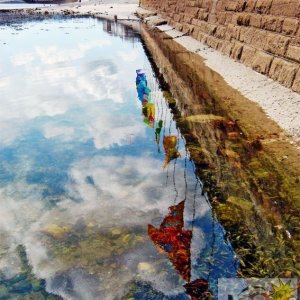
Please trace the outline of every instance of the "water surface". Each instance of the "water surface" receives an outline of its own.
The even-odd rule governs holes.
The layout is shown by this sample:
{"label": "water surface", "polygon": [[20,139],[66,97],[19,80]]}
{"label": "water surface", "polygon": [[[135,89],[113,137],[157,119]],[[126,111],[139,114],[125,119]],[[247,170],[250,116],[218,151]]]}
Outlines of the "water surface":
{"label": "water surface", "polygon": [[[0,299],[26,299],[31,296],[35,299],[188,299],[196,299],[191,283],[209,283],[209,291],[216,294],[217,279],[221,277],[234,277],[238,266],[233,250],[224,237],[224,231],[214,215],[202,189],[202,184],[195,175],[194,164],[190,159],[180,132],[176,126],[160,85],[153,72],[139,36],[130,29],[110,22],[76,18],[72,19],[56,19],[1,27],[0,50],[0,137]],[[154,122],[150,121],[138,99],[135,83],[135,69],[145,68],[154,106]],[[170,147],[177,155],[170,156]]]}

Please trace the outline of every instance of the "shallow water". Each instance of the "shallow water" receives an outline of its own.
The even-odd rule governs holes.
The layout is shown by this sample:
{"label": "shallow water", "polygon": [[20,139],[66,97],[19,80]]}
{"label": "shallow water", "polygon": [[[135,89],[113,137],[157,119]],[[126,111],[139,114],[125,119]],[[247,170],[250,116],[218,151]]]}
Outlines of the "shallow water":
{"label": "shallow water", "polygon": [[[54,299],[57,295],[65,299],[191,299],[191,290],[185,284],[208,281],[210,291],[216,295],[218,277],[235,277],[238,266],[233,250],[226,240],[223,229],[212,212],[208,201],[202,191],[202,184],[195,175],[195,168],[185,148],[185,142],[174,121],[161,87],[152,69],[139,36],[130,29],[110,22],[76,18],[72,19],[57,19],[1,27],[0,50],[0,137],[0,299]],[[143,113],[135,85],[135,69],[145,68],[155,110],[153,124]],[[165,154],[167,143],[178,155],[171,157]]]}

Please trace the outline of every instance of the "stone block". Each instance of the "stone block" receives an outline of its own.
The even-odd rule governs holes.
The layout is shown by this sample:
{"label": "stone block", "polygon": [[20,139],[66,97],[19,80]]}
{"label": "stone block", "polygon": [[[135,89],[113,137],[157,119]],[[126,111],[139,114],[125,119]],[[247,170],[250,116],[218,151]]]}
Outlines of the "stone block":
{"label": "stone block", "polygon": [[269,14],[271,8],[272,0],[257,0],[255,7],[255,12],[259,13],[260,14]]}
{"label": "stone block", "polygon": [[216,31],[217,27],[217,25],[215,25],[207,23],[207,31],[206,33],[210,35],[214,35]]}
{"label": "stone block", "polygon": [[231,57],[236,60],[240,60],[241,52],[242,54],[243,44],[239,42],[235,42],[231,50],[230,57]]}
{"label": "stone block", "polygon": [[245,28],[241,27],[240,29],[239,40],[240,41],[250,45],[252,41],[252,40],[254,37],[255,29],[251,27]]}
{"label": "stone block", "polygon": [[201,32],[200,28],[198,26],[194,25],[194,29],[192,33],[192,37],[196,39],[198,38],[199,32]]}
{"label": "stone block", "polygon": [[255,10],[255,8],[257,0],[247,0],[246,3],[244,10],[244,11],[249,12],[254,12]]}
{"label": "stone block", "polygon": [[217,22],[222,25],[225,24],[226,18],[226,14],[223,12],[218,12],[220,13],[216,13],[217,18]]}
{"label": "stone block", "polygon": [[256,50],[256,49],[250,46],[246,45],[244,45],[243,48],[241,55],[240,61],[246,65],[247,66],[251,67],[253,62],[253,57],[255,56]]}
{"label": "stone block", "polygon": [[194,26],[189,24],[183,24],[182,29],[181,31],[186,34],[191,34],[193,32]]}
{"label": "stone block", "polygon": [[247,13],[242,13],[238,15],[237,18],[237,25],[244,26],[248,26],[250,24],[250,20],[251,14]]}
{"label": "stone block", "polygon": [[185,15],[182,21],[182,22],[186,23],[191,24],[193,19],[191,16]]}
{"label": "stone block", "polygon": [[250,19],[249,25],[254,27],[261,28],[262,16],[258,14],[251,14]]}
{"label": "stone block", "polygon": [[216,11],[219,12],[225,11],[225,9],[227,1],[225,0],[219,0],[217,3],[216,7]]}
{"label": "stone block", "polygon": [[296,75],[292,86],[292,90],[296,92],[300,93],[300,71],[299,69]]}
{"label": "stone block", "polygon": [[253,34],[252,32],[252,37],[253,37],[251,41],[251,45],[252,45],[256,48],[262,50],[264,49],[267,38],[268,33],[266,31],[258,29],[254,29]]}
{"label": "stone block", "polygon": [[245,0],[238,0],[237,3],[236,11],[241,12],[245,10],[246,8],[247,2],[249,1]]}
{"label": "stone block", "polygon": [[265,53],[262,51],[256,51],[255,55],[253,58],[252,64],[252,68],[256,71],[263,74],[268,74],[273,58],[274,57],[270,55]]}
{"label": "stone block", "polygon": [[290,17],[300,17],[300,4],[299,0],[273,0],[270,12],[273,15]]}
{"label": "stone block", "polygon": [[220,40],[216,38],[211,36],[208,36],[206,41],[207,45],[215,49],[219,48],[218,47],[219,41]]}
{"label": "stone block", "polygon": [[264,49],[266,51],[277,55],[284,56],[285,53],[287,49],[288,45],[290,41],[290,38],[283,36],[279,34],[272,33],[268,33],[267,38]]}
{"label": "stone block", "polygon": [[283,24],[282,28],[282,32],[287,35],[295,35],[299,27],[299,20],[290,18],[285,18]]}
{"label": "stone block", "polygon": [[203,43],[206,43],[208,36],[208,35],[202,32],[199,32],[197,39],[198,40]]}
{"label": "stone block", "polygon": [[298,65],[294,63],[285,62],[279,75],[278,81],[285,86],[289,88],[291,88],[293,84],[294,80],[296,74],[299,69],[299,65]]}
{"label": "stone block", "polygon": [[236,11],[238,4],[238,2],[234,0],[228,0],[225,5],[225,10],[228,11]]}
{"label": "stone block", "polygon": [[284,18],[275,16],[267,15],[266,16],[262,16],[261,24],[261,28],[266,30],[280,32],[282,31],[283,21],[284,23]]}
{"label": "stone block", "polygon": [[241,28],[237,26],[230,24],[227,26],[227,30],[225,32],[225,39],[227,40],[236,39],[234,40],[239,40]]}
{"label": "stone block", "polygon": [[181,15],[177,14],[175,14],[173,18],[175,22],[180,22],[181,18]]}
{"label": "stone block", "polygon": [[207,21],[209,17],[209,13],[201,11],[202,12],[199,12],[198,18],[201,20]]}
{"label": "stone block", "polygon": [[294,79],[299,68],[299,67],[300,66],[295,63],[291,63],[280,58],[274,58],[269,73],[269,77],[279,82],[285,86],[290,88],[293,84]]}
{"label": "stone block", "polygon": [[193,18],[194,18],[198,17],[199,9],[200,8],[194,7],[186,7],[185,14],[186,14],[192,17]]}
{"label": "stone block", "polygon": [[226,13],[225,17],[226,15],[225,24],[229,24],[233,21],[232,20],[234,13],[232,12],[226,12]]}
{"label": "stone block", "polygon": [[218,50],[222,52],[224,54],[228,56],[230,56],[233,45],[231,42],[227,41],[222,41],[222,43],[219,43]]}
{"label": "stone block", "polygon": [[295,61],[299,63],[300,63],[300,47],[295,45],[289,45],[286,53],[286,57]]}
{"label": "stone block", "polygon": [[218,26],[216,29],[214,36],[220,39],[224,39],[225,38],[226,30],[227,32],[227,28],[228,27],[224,26],[220,25],[222,26]]}

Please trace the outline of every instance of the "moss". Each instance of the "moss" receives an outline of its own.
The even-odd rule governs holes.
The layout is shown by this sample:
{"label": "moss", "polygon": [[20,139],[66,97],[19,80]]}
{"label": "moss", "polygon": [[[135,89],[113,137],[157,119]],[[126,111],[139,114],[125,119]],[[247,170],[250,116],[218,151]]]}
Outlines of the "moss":
{"label": "moss", "polygon": [[80,262],[80,265],[90,270],[101,268],[105,265],[107,260],[114,256],[119,256],[141,243],[145,242],[145,233],[139,231],[134,228],[130,229],[126,228],[116,228],[106,231],[99,231],[95,228],[87,228],[85,231],[80,233],[81,237],[79,241],[76,239],[70,240],[71,235],[64,240],[53,243],[53,240],[49,242],[50,253],[53,257],[60,260],[63,265],[68,268],[73,266]]}

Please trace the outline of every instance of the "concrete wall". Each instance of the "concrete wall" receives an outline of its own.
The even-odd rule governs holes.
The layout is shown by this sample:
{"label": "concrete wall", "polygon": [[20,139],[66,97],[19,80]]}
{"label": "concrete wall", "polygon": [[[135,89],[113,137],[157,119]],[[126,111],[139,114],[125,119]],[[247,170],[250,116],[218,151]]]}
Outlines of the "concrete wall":
{"label": "concrete wall", "polygon": [[300,0],[295,0],[142,0],[142,6],[147,9],[156,10],[158,14],[167,19],[169,24],[178,30],[188,33],[198,40],[251,67],[258,72],[264,74],[299,93],[300,93]]}

